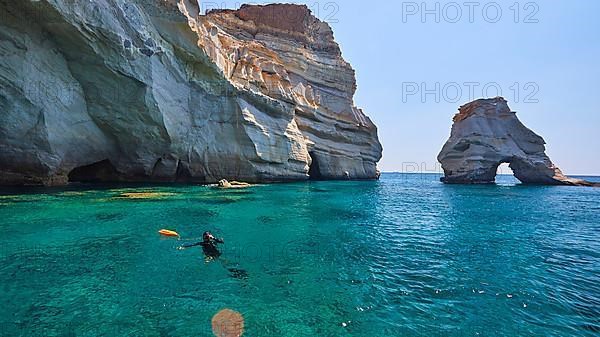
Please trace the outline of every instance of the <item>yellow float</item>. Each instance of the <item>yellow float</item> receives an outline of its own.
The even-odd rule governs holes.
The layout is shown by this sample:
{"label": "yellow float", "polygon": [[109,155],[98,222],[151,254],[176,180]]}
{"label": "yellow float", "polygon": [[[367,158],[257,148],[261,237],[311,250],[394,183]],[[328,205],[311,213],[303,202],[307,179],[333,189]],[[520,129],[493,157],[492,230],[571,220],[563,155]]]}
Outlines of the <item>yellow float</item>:
{"label": "yellow float", "polygon": [[180,236],[177,232],[169,230],[163,229],[159,231],[159,234],[166,237],[178,237]]}

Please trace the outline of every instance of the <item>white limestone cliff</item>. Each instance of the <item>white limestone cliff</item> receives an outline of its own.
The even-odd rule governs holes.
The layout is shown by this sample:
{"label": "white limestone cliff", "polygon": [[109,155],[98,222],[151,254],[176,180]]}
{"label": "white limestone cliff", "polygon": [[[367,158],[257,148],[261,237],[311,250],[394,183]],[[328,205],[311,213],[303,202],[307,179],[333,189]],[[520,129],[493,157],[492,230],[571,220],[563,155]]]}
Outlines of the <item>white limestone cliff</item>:
{"label": "white limestone cliff", "polygon": [[81,1],[59,0],[0,1],[0,184],[63,184],[72,181],[176,181],[212,183],[225,179],[255,182],[305,180],[311,177],[329,179],[375,179],[382,150],[375,125],[352,103],[356,85],[353,68],[343,59],[330,27],[312,16],[307,7],[295,5],[245,6],[237,11],[217,11],[202,16],[195,1],[183,0],[150,1],[112,0]]}

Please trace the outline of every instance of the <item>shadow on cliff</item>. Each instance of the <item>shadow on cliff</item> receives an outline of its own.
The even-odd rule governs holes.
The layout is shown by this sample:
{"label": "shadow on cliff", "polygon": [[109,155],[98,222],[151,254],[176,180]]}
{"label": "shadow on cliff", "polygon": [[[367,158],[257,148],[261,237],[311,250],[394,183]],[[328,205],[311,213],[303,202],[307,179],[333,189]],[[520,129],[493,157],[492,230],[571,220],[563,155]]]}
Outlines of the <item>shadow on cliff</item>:
{"label": "shadow on cliff", "polygon": [[312,159],[312,161],[309,168],[309,180],[316,181],[320,180],[324,180],[320,170],[319,162],[316,155],[312,152],[308,153]]}

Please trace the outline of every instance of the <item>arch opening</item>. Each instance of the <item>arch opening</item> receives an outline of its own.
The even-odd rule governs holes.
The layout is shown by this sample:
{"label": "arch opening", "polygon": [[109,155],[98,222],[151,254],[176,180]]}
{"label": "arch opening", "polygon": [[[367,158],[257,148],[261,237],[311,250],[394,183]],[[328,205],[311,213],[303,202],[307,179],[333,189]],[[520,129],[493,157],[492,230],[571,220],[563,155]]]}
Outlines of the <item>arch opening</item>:
{"label": "arch opening", "polygon": [[519,183],[519,180],[515,176],[513,171],[511,167],[511,164],[508,160],[503,162],[499,163],[497,169],[496,167],[495,183],[501,185],[513,185]]}

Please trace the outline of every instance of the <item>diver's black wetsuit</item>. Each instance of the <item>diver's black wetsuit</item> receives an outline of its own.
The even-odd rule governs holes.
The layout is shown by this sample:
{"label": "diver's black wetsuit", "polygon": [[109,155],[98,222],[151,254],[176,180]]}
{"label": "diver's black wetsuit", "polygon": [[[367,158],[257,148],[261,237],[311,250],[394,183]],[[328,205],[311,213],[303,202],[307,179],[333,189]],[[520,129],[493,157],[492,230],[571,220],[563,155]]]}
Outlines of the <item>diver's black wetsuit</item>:
{"label": "diver's black wetsuit", "polygon": [[[222,253],[218,250],[217,244],[224,244],[224,240],[213,237],[204,241],[192,244],[188,244],[181,247],[182,248],[189,248],[199,246],[201,246],[204,253],[207,258],[207,262],[212,259],[216,259],[221,256]],[[231,273],[232,277],[240,279],[248,279],[248,274],[245,270],[231,267],[227,261],[220,259],[221,262],[226,269]]]}
{"label": "diver's black wetsuit", "polygon": [[220,256],[221,254],[217,246],[217,244],[222,244],[225,242],[221,239],[219,239],[215,238],[215,239],[207,241],[200,242],[193,244],[184,245],[183,248],[189,248],[199,246],[201,246],[204,253],[207,257],[216,258]]}

